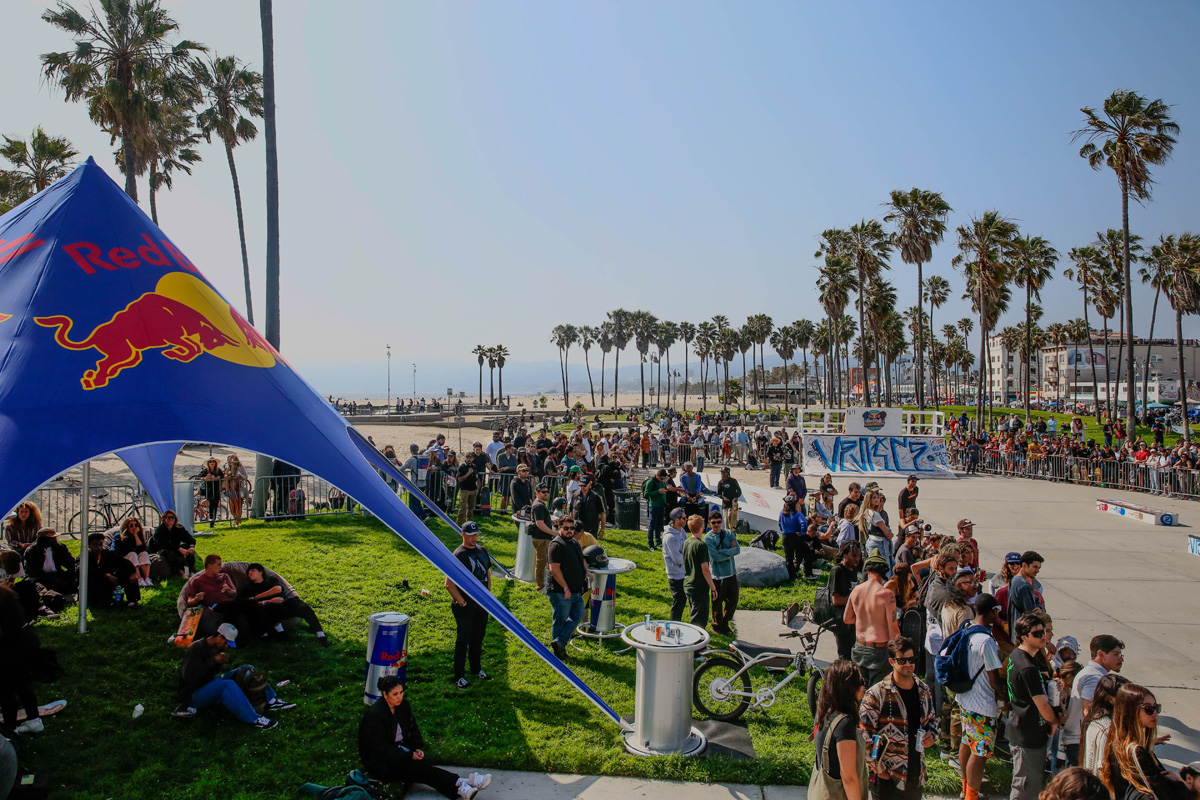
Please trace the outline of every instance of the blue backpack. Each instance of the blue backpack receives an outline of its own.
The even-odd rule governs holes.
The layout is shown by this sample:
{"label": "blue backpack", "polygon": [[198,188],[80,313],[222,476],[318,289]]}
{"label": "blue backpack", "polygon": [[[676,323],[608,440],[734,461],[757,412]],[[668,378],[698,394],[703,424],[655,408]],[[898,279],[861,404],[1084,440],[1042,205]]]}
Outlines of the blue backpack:
{"label": "blue backpack", "polygon": [[956,694],[969,691],[983,670],[983,666],[973,677],[969,672],[969,644],[971,636],[980,633],[990,633],[989,629],[983,626],[970,624],[969,620],[963,622],[959,629],[945,640],[942,647],[935,657],[935,675],[937,682]]}

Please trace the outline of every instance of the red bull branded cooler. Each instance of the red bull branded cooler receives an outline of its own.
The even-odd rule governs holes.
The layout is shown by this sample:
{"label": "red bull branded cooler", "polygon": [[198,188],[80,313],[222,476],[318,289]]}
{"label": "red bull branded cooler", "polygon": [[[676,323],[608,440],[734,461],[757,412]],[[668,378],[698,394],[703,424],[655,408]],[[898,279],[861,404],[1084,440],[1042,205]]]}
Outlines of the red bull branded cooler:
{"label": "red bull branded cooler", "polygon": [[395,676],[403,683],[406,679],[406,669],[407,653],[406,642],[410,617],[400,612],[381,612],[370,615],[366,667],[366,680],[364,690],[364,704],[371,705],[381,697],[377,686],[379,679],[385,676]]}

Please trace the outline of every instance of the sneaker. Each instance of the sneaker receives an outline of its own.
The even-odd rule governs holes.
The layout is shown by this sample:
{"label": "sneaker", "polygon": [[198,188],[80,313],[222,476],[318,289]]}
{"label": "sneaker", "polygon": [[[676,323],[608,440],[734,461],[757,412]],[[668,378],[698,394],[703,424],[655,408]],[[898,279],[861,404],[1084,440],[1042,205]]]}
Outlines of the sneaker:
{"label": "sneaker", "polygon": [[19,734],[38,733],[44,731],[44,724],[40,717],[27,721],[19,725],[14,729],[14,733]]}
{"label": "sneaker", "polygon": [[567,660],[568,656],[565,647],[554,639],[551,643],[552,652],[562,661]]}
{"label": "sneaker", "polygon": [[252,724],[257,728],[263,730],[271,729],[277,727],[280,723],[276,720],[271,720],[261,716]]}
{"label": "sneaker", "polygon": [[481,774],[473,771],[467,780],[470,784],[478,790],[486,789],[492,782],[492,774]]}
{"label": "sneaker", "polygon": [[482,680],[490,680],[491,676],[481,669],[477,674],[478,678]]}
{"label": "sneaker", "polygon": [[464,781],[458,785],[458,796],[463,800],[473,800],[478,793],[478,789],[470,784],[466,779],[461,779]]}
{"label": "sneaker", "polygon": [[464,677],[458,679],[455,683],[456,687],[461,690],[464,690],[468,688],[469,684],[466,678]]}
{"label": "sneaker", "polygon": [[60,618],[59,614],[48,608],[44,607],[40,608],[38,613],[39,617],[50,620],[55,620]]}
{"label": "sneaker", "polygon": [[319,647],[326,648],[330,646],[330,642],[328,636],[319,636],[317,638]]}
{"label": "sneaker", "polygon": [[170,715],[177,718],[189,718],[194,717],[197,713],[197,709],[195,708],[184,705],[179,705]]}
{"label": "sneaker", "polygon": [[948,762],[955,760],[955,757],[953,753],[951,753],[949,749],[940,749],[939,754],[940,760]]}
{"label": "sneaker", "polygon": [[297,704],[284,701],[277,697],[267,704],[267,708],[273,710],[289,710],[295,708]]}

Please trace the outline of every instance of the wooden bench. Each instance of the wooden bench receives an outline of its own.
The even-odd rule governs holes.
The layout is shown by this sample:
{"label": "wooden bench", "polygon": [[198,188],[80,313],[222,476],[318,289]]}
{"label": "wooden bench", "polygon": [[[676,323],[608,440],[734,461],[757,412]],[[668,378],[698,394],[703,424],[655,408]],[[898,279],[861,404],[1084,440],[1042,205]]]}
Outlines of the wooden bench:
{"label": "wooden bench", "polygon": [[1096,499],[1096,506],[1097,510],[1144,522],[1151,525],[1174,526],[1180,523],[1178,516],[1172,512],[1160,510],[1129,502],[1111,499]]}

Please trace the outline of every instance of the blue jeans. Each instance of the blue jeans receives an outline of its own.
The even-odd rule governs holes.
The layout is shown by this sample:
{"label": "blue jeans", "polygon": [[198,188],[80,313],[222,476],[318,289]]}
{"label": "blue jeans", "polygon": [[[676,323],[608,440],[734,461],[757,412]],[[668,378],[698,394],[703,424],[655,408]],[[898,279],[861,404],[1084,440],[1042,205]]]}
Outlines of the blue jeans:
{"label": "blue jeans", "polygon": [[770,488],[779,488],[779,483],[782,464],[777,462],[771,462],[770,467]]}
{"label": "blue jeans", "polygon": [[651,506],[648,508],[649,518],[647,532],[648,542],[648,546],[661,546],[664,523],[664,516],[665,506]]}
{"label": "blue jeans", "polygon": [[424,520],[430,515],[415,493],[409,491],[408,496],[408,505],[411,511],[421,520]]}
{"label": "blue jeans", "polygon": [[[189,705],[197,709],[203,709],[218,703],[222,705],[242,723],[254,723],[260,716],[253,708],[243,691],[232,679],[233,672],[228,672],[194,691]],[[268,703],[275,699],[275,694],[268,684],[266,695]]]}
{"label": "blue jeans", "polygon": [[569,599],[565,599],[563,593],[557,592],[548,592],[553,611],[552,639],[565,647],[576,627],[582,619],[583,613],[583,593],[573,592]]}
{"label": "blue jeans", "polygon": [[698,472],[703,472],[704,468],[705,457],[704,454],[698,454],[695,459],[695,470]]}
{"label": "blue jeans", "polygon": [[889,577],[894,566],[893,542],[883,537],[869,536],[866,543],[866,552],[868,556],[873,549],[878,549],[881,556],[887,561],[888,567]]}

